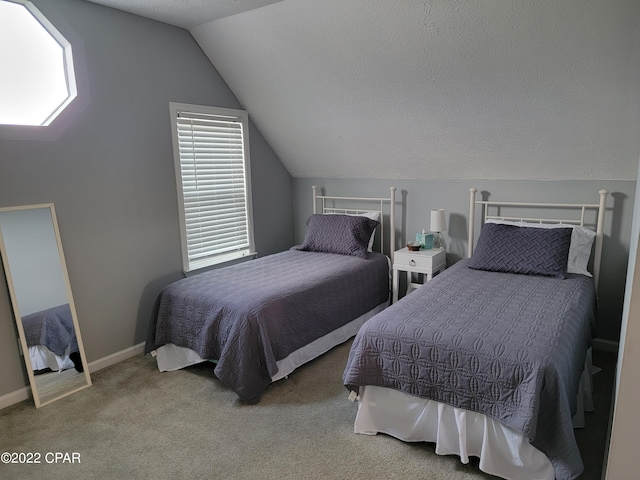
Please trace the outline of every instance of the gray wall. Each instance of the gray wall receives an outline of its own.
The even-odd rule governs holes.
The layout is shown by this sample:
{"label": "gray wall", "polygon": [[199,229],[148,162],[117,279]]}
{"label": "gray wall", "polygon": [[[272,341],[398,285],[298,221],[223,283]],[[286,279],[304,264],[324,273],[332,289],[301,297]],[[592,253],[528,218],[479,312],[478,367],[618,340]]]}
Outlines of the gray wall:
{"label": "gray wall", "polygon": [[[241,105],[186,30],[78,0],[33,0],[36,5],[73,45],[79,96],[48,129],[0,126],[0,207],[54,202],[88,362],[94,361],[144,341],[152,304],[161,288],[182,276],[178,215],[168,107],[170,101],[236,108]],[[250,126],[250,147],[256,248],[261,256],[291,247],[294,237],[291,177],[253,124]],[[15,329],[4,277],[0,277],[0,396],[26,386],[26,375],[18,351]]]}
{"label": "gray wall", "polygon": [[469,188],[478,188],[477,199],[481,199],[481,192],[488,192],[491,200],[520,201],[544,201],[562,203],[599,203],[598,191],[603,188],[609,191],[604,231],[603,257],[599,293],[600,307],[598,312],[597,337],[603,339],[617,341],[619,337],[635,195],[636,181],[584,181],[442,180],[423,181],[419,180],[364,180],[320,179],[294,179],[296,244],[304,239],[305,221],[312,212],[312,184],[321,187],[325,195],[388,196],[390,186],[397,187],[396,248],[400,248],[410,240],[415,240],[415,234],[429,229],[429,214],[431,209],[442,208],[446,209],[448,230],[445,235],[449,264],[466,257],[469,201]]}

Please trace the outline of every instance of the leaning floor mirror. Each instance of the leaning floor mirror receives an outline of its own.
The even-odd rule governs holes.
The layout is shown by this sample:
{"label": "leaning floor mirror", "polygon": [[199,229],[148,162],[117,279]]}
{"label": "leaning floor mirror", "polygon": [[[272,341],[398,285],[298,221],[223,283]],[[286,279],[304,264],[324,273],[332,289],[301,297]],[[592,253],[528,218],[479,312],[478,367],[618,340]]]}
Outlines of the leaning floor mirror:
{"label": "leaning floor mirror", "polygon": [[53,203],[19,207],[0,208],[0,250],[22,351],[36,407],[41,407],[91,385],[65,260],[55,210]]}

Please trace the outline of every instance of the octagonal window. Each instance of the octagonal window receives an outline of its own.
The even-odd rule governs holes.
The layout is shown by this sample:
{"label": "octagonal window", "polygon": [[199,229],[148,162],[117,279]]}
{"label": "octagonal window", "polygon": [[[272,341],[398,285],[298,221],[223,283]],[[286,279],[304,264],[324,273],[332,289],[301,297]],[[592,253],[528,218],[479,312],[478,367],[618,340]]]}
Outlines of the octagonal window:
{"label": "octagonal window", "polygon": [[51,123],[77,95],[72,58],[71,45],[37,9],[32,3],[26,0],[0,0],[0,62],[3,72],[0,76],[0,124],[13,125],[45,126]]}

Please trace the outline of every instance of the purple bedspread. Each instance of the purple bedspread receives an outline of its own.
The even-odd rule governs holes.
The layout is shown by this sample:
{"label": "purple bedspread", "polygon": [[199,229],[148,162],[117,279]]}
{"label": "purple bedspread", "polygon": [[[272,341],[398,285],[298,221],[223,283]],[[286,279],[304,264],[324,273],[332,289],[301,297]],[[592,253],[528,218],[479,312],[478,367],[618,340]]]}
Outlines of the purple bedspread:
{"label": "purple bedspread", "polygon": [[203,359],[216,359],[215,375],[236,392],[241,399],[256,404],[278,369],[276,362],[301,347],[362,315],[388,299],[389,291],[389,269],[387,257],[378,253],[370,253],[367,259],[344,255],[290,250],[180,280],[166,287],[161,293],[155,305],[146,346],[146,353],[167,343],[195,350]]}
{"label": "purple bedspread", "polygon": [[534,446],[546,454],[554,467],[557,479],[574,479],[582,472],[582,462],[575,440],[572,423],[580,377],[594,330],[596,301],[592,278],[573,274],[566,279],[473,270],[467,267],[468,260],[463,260],[368,321],[360,330],[353,343],[343,378],[346,388],[358,391],[359,386],[374,385],[386,387],[487,415],[524,434]]}
{"label": "purple bedspread", "polygon": [[27,344],[29,347],[41,345],[46,347],[56,355],[61,356],[65,354],[67,347],[70,347],[69,353],[79,350],[73,326],[73,322],[70,309],[69,304],[62,305],[27,315],[22,317],[22,322]]}

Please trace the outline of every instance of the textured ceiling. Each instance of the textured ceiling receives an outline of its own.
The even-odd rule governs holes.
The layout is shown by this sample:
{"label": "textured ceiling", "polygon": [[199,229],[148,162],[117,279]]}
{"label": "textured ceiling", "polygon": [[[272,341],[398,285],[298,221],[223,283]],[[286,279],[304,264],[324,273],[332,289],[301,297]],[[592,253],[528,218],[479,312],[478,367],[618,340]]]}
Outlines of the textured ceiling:
{"label": "textured ceiling", "polygon": [[[511,0],[322,0],[286,0],[188,28],[292,175],[299,177],[381,178],[596,179],[636,179],[640,149],[640,57],[640,2],[629,0],[543,0],[517,3]],[[205,19],[211,1],[180,2],[180,11],[196,9],[174,24],[193,24],[193,18]],[[97,3],[140,5],[155,12],[154,6],[181,15],[169,0],[103,0]]]}

